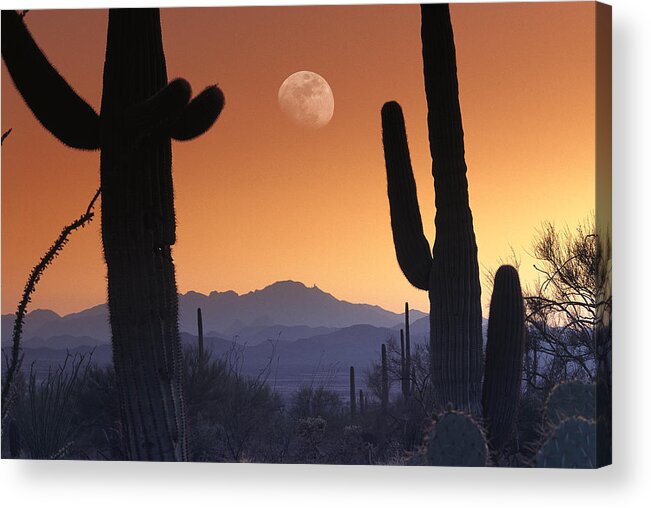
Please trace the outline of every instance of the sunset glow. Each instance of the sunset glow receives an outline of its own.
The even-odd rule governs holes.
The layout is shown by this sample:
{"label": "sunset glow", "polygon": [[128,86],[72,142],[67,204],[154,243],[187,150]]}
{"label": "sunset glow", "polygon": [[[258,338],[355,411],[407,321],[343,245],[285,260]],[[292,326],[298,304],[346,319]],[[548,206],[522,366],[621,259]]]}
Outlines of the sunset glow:
{"label": "sunset glow", "polygon": [[[205,135],[191,143],[173,143],[177,241],[174,252],[179,291],[250,291],[280,280],[298,280],[349,301],[374,304],[399,312],[407,299],[416,309],[427,310],[427,294],[410,286],[397,264],[391,235],[379,111],[385,101],[396,100],[403,106],[425,231],[431,245],[434,239],[434,201],[423,86],[419,6],[384,6],[163,9],[161,15],[169,78],[184,76],[196,90],[217,82],[226,96],[226,106],[217,124]],[[494,269],[513,252],[522,260],[520,271],[524,283],[536,276],[528,250],[542,220],[572,226],[587,217],[595,207],[595,5],[590,3],[507,4],[452,5],[451,10],[455,38],[471,202],[482,270]],[[99,154],[68,149],[40,126],[17,93],[3,63],[2,78],[2,129],[14,129],[2,148],[2,313],[13,313],[29,271],[67,223],[81,215],[99,184]],[[25,23],[52,63],[93,107],[100,110],[107,10],[30,11]],[[77,232],[41,281],[30,308],[48,308],[65,315],[106,301],[106,278],[98,216],[90,226]],[[290,123],[279,108],[277,95],[284,78],[301,69],[309,69],[326,78],[337,101],[332,121],[316,131]]]}

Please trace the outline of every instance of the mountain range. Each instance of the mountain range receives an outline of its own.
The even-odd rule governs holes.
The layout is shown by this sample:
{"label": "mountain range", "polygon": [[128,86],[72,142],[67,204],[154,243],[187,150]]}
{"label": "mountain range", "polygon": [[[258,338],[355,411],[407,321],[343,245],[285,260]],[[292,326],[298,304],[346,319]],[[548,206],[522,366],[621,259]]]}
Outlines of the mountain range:
{"label": "mountain range", "polygon": [[[240,295],[234,291],[219,292],[214,291],[207,295],[192,291],[179,295],[179,331],[191,334],[197,334],[196,309],[201,307],[205,335],[209,337],[222,338],[252,345],[271,339],[293,341],[326,334],[348,327],[362,324],[383,328],[400,328],[404,322],[404,314],[393,313],[375,305],[352,303],[338,299],[315,286],[309,288],[300,282],[280,281],[261,289]],[[27,314],[23,332],[23,346],[34,348],[70,349],[79,346],[94,346],[110,343],[110,330],[107,306],[103,304],[75,313],[61,316],[50,310],[37,309]],[[14,324],[14,314],[4,314],[1,321],[3,347],[7,345]],[[425,317],[424,313],[414,310],[410,312],[412,321]]]}
{"label": "mountain range", "polygon": [[[348,368],[354,365],[362,386],[365,381],[364,374],[372,363],[380,361],[381,345],[392,339],[399,340],[399,330],[404,327],[404,314],[394,313],[373,305],[353,303],[340,300],[316,287],[308,287],[299,282],[284,281],[241,295],[233,291],[219,292],[214,291],[207,295],[192,291],[179,296],[179,325],[183,344],[197,344],[197,307],[202,309],[205,348],[216,358],[236,355],[243,374],[254,376],[266,371],[274,389],[284,397],[290,397],[298,387],[308,385],[322,385],[338,392],[345,398],[348,393]],[[38,379],[47,376],[52,368],[63,364],[68,354],[92,354],[92,361],[100,365],[109,365],[113,362],[107,305],[98,305],[80,312],[61,316],[50,310],[34,310],[26,316],[23,338],[23,369],[34,369]],[[421,311],[410,310],[412,352],[420,344],[426,344],[429,333],[429,316]],[[10,346],[14,315],[2,315],[2,348]]]}

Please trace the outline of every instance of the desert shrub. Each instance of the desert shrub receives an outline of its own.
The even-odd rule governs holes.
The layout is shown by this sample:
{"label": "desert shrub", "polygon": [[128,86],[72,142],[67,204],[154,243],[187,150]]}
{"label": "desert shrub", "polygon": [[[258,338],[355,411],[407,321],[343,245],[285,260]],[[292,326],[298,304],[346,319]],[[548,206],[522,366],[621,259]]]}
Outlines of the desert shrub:
{"label": "desert shrub", "polygon": [[341,420],[346,412],[346,408],[340,395],[328,389],[324,386],[315,387],[310,385],[299,388],[291,397],[290,410],[290,415],[297,420],[313,417],[322,417],[327,421]]}
{"label": "desert shrub", "polygon": [[189,420],[189,438],[190,456],[212,461],[227,461],[256,460],[269,454],[265,446],[269,443],[270,425],[276,418],[282,407],[280,399],[267,384],[269,370],[265,369],[256,377],[243,375],[241,371],[241,351],[234,348],[222,358],[214,359],[209,352],[199,352],[197,348],[190,346],[184,350],[184,376],[187,408]]}
{"label": "desert shrub", "polygon": [[48,373],[46,377],[39,381],[34,365],[30,370],[24,397],[17,403],[17,419],[21,457],[35,459],[60,459],[69,457],[79,436],[81,427],[77,400],[77,396],[85,382],[90,362],[90,355],[68,355],[63,364]]}

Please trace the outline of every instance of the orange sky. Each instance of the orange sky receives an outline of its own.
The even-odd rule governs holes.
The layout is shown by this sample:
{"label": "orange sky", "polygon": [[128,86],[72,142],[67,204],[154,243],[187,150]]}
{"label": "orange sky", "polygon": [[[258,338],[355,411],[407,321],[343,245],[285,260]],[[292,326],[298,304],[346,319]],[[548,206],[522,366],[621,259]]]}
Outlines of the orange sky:
{"label": "orange sky", "polygon": [[[421,56],[419,7],[389,6],[168,9],[161,12],[169,76],[188,78],[196,91],[217,81],[226,95],[226,107],[216,125],[200,139],[173,145],[178,240],[174,250],[179,290],[248,292],[277,280],[292,279],[316,285],[338,297],[400,310],[405,300],[426,311],[427,294],[410,287],[397,265],[392,242],[380,126],[380,108],[386,100],[398,100],[404,109],[424,225],[431,244],[434,237],[434,201],[428,145]],[[528,281],[535,275],[527,253],[535,230],[544,219],[573,225],[594,209],[595,122],[594,3],[453,4],[452,17],[456,45],[471,202],[482,268],[493,268],[514,249],[522,258],[521,276]],[[2,313],[14,311],[28,272],[66,224],[84,211],[99,182],[99,154],[67,149],[38,124],[15,91],[3,63],[2,76],[2,129],[14,128],[2,149]],[[99,110],[107,11],[30,11],[26,19],[34,37],[56,67],[89,103]],[[105,276],[98,219],[89,227],[74,234],[64,252],[45,273],[30,308],[49,308],[65,314],[105,301]],[[276,100],[278,88],[287,76],[298,70],[313,70],[327,79],[335,94],[335,112],[330,125],[316,131],[299,128],[282,115]]]}

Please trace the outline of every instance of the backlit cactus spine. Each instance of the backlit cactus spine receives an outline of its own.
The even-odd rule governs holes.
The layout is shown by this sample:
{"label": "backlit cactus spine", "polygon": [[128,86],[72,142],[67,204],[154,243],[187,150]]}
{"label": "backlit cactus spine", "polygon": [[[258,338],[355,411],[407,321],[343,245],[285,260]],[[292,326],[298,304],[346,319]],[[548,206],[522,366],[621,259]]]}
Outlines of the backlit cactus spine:
{"label": "backlit cactus spine", "polygon": [[204,133],[210,128],[223,108],[223,94],[216,86],[210,87],[192,100],[190,84],[181,78],[168,83],[158,9],[109,9],[101,110],[99,115],[77,94],[47,60],[32,38],[20,15],[14,11],[2,11],[2,55],[16,87],[40,123],[65,145],[75,148],[100,151],[100,172],[102,207],[102,239],[108,275],[108,302],[112,335],[113,357],[118,386],[126,451],[130,460],[178,461],[187,459],[184,400],[181,379],[181,346],[178,329],[178,301],[171,247],[176,241],[172,178],[171,139],[188,140]]}

